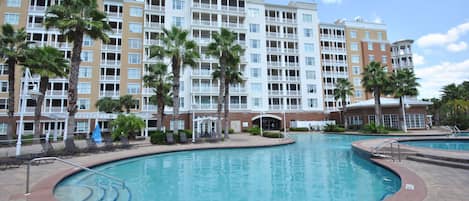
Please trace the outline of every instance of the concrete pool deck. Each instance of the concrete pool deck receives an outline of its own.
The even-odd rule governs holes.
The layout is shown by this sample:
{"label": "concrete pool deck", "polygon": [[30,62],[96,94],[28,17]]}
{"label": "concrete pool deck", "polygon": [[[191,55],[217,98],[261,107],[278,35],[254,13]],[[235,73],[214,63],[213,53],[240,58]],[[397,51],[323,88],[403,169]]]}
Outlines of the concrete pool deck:
{"label": "concrete pool deck", "polygon": [[[148,140],[142,141],[137,141],[132,143],[137,143],[135,147],[130,149],[117,150],[112,152],[103,152],[74,157],[65,159],[88,167],[112,161],[128,158],[159,153],[179,151],[203,149],[226,148],[235,148],[264,147],[282,145],[294,143],[294,139],[281,139],[267,138],[245,134],[235,134],[230,136],[229,140],[213,143],[205,143],[166,145],[151,145]],[[13,168],[0,171],[0,200],[12,200],[17,201],[22,200],[35,201],[56,200],[53,196],[53,189],[56,183],[65,177],[79,170],[58,162],[54,162],[31,167],[31,194],[28,196],[24,196],[26,188],[26,165],[23,165],[19,168]],[[29,147],[29,149],[34,149],[34,147]],[[84,142],[76,142],[79,144]]]}

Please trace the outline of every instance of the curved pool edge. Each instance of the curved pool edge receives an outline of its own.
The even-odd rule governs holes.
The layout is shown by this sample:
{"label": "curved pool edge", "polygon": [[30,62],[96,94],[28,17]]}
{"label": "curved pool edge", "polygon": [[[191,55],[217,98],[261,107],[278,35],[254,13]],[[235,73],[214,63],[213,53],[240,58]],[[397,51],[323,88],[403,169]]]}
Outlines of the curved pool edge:
{"label": "curved pool edge", "polygon": [[[109,163],[122,160],[129,159],[151,155],[185,151],[201,150],[218,149],[227,149],[250,148],[258,148],[280,146],[287,145],[295,143],[295,139],[289,138],[288,139],[276,140],[271,140],[268,142],[263,144],[245,145],[230,145],[214,143],[214,144],[209,143],[201,144],[206,146],[194,147],[187,147],[183,145],[171,145],[165,150],[149,150],[145,152],[138,153],[138,152],[126,155],[116,155],[112,158],[104,159],[91,163],[81,164],[84,166],[90,168]],[[55,188],[61,181],[74,174],[82,171],[84,171],[80,169],[70,168],[60,172],[47,177],[47,178],[41,180],[31,188],[31,192],[27,195],[21,194],[12,195],[9,200],[17,200],[18,198],[25,197],[29,201],[42,201],[46,200],[53,201],[57,201],[53,193]],[[157,145],[151,145],[154,146],[159,146]]]}
{"label": "curved pool edge", "polygon": [[[386,199],[386,201],[399,201],[403,200],[410,201],[423,201],[427,195],[427,189],[424,180],[421,178],[414,172],[404,167],[400,166],[396,163],[391,162],[383,159],[372,158],[372,152],[371,147],[366,147],[363,143],[371,140],[363,140],[359,141],[352,142],[352,149],[358,154],[370,160],[376,164],[381,166],[391,171],[397,175],[401,180],[401,186],[399,190],[394,194]],[[406,187],[407,184],[412,184],[414,188],[413,190],[407,190]]]}

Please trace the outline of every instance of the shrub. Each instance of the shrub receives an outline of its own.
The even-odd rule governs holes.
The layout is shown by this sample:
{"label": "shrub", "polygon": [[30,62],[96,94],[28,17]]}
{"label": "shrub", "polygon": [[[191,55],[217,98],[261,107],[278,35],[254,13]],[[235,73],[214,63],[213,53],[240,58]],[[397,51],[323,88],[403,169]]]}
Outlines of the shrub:
{"label": "shrub", "polygon": [[375,133],[384,134],[388,134],[389,132],[384,126],[380,125],[381,126],[377,126],[373,123],[371,123],[364,126],[364,132],[367,133]]}
{"label": "shrub", "polygon": [[272,138],[283,138],[283,134],[279,132],[263,132],[263,137]]}
{"label": "shrub", "polygon": [[179,130],[179,134],[183,133],[186,134],[186,135],[188,139],[191,138],[192,138],[192,130],[188,129],[183,129],[185,130]]}
{"label": "shrub", "polygon": [[325,128],[324,126],[324,131],[327,132],[344,132],[345,130],[346,129],[338,125],[334,124],[326,124]]}
{"label": "shrub", "polygon": [[300,127],[294,128],[292,127],[288,129],[291,131],[308,131],[310,130],[306,127]]}
{"label": "shrub", "polygon": [[260,133],[260,128],[256,126],[253,127],[248,129],[247,132],[248,132],[253,135],[259,135]]}
{"label": "shrub", "polygon": [[128,137],[129,134],[134,135],[132,134],[138,132],[145,127],[145,123],[144,120],[139,117],[138,117],[133,114],[127,115],[119,114],[117,118],[115,120],[111,121],[112,132],[112,136],[113,140],[116,140],[122,137]]}
{"label": "shrub", "polygon": [[150,133],[150,142],[153,144],[166,144],[166,136],[164,132],[160,131],[155,131]]}
{"label": "shrub", "polygon": [[[229,128],[228,132],[229,134],[233,134],[234,133],[234,129],[230,128]],[[222,130],[222,134],[223,133],[226,131]]]}

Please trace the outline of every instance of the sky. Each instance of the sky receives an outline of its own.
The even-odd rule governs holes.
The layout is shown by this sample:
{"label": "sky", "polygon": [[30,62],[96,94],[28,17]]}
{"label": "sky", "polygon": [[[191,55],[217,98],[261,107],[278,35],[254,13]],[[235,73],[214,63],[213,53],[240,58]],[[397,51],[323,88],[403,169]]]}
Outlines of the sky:
{"label": "sky", "polygon": [[[344,18],[351,20],[359,15],[367,21],[381,22],[386,23],[389,43],[402,39],[411,39],[415,41],[412,48],[416,75],[419,79],[419,98],[426,98],[439,97],[443,86],[453,83],[460,84],[464,80],[469,81],[469,13],[466,8],[469,8],[469,1],[465,0],[448,0],[444,1],[430,0],[308,0],[297,0],[307,2],[316,2],[318,5],[318,15],[321,23],[333,23],[335,20]],[[266,2],[280,4],[288,4],[288,0],[265,0]]]}

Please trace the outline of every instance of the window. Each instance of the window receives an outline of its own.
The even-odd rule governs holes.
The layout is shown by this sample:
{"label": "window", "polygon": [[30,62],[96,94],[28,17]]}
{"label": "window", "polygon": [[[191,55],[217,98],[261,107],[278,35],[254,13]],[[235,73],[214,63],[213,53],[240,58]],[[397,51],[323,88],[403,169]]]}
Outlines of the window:
{"label": "window", "polygon": [[311,23],[312,21],[312,15],[310,14],[305,14],[301,15],[303,16],[303,22],[306,23]]}
{"label": "window", "polygon": [[128,68],[128,79],[139,79],[141,78],[140,69],[134,68]]}
{"label": "window", "polygon": [[308,93],[315,94],[317,91],[316,85],[312,84],[308,84],[307,87]]}
{"label": "window", "polygon": [[352,57],[352,61],[351,59],[352,63],[360,63],[360,57],[355,55],[353,56]]}
{"label": "window", "polygon": [[183,10],[184,8],[184,0],[174,0],[172,1],[173,5],[172,6],[173,10]]}
{"label": "window", "polygon": [[143,16],[143,12],[142,8],[136,7],[130,7],[129,12],[130,16],[135,17],[139,17]]}
{"label": "window", "polygon": [[179,108],[184,108],[184,97],[180,97],[179,100]]}
{"label": "window", "polygon": [[4,16],[4,24],[18,25],[19,23],[19,14],[7,13]]}
{"label": "window", "polygon": [[260,16],[260,12],[258,8],[249,8],[248,11],[248,15],[251,17],[256,17]]}
{"label": "window", "polygon": [[138,53],[129,53],[128,56],[128,63],[131,64],[140,64],[140,54]]}
{"label": "window", "polygon": [[8,92],[8,81],[1,81],[0,84],[0,92]]}
{"label": "window", "polygon": [[8,109],[8,99],[3,98],[1,99],[0,100],[0,110],[7,109]]}
{"label": "window", "polygon": [[378,40],[383,40],[383,33],[382,32],[378,32],[377,34],[378,36]]}
{"label": "window", "polygon": [[373,55],[368,55],[368,59],[370,62],[375,60],[375,56]]}
{"label": "window", "polygon": [[258,24],[249,24],[249,28],[250,32],[254,33],[258,33],[260,30],[260,25]]}
{"label": "window", "polygon": [[251,68],[251,77],[255,78],[260,77],[260,68]]}
{"label": "window", "polygon": [[355,90],[355,97],[362,97],[362,91],[360,90]]}
{"label": "window", "polygon": [[130,49],[140,49],[141,47],[141,40],[139,39],[128,39],[128,44]]}
{"label": "window", "polygon": [[369,31],[365,31],[365,39],[370,39],[370,32]]}
{"label": "window", "polygon": [[350,33],[350,37],[353,38],[357,38],[357,32],[355,31],[351,31]]}
{"label": "window", "polygon": [[89,67],[80,66],[79,71],[79,78],[91,78],[92,76],[92,69],[93,68]]}
{"label": "window", "polygon": [[368,42],[368,50],[371,50],[369,51],[373,50],[373,43],[372,42]]}
{"label": "window", "polygon": [[252,100],[253,104],[251,104],[255,107],[261,107],[261,98],[253,98]]}
{"label": "window", "polygon": [[314,57],[305,57],[305,61],[306,65],[313,66],[311,65],[315,65],[315,61]]}
{"label": "window", "polygon": [[7,0],[7,7],[20,7],[21,3],[21,0]]}
{"label": "window", "polygon": [[353,66],[352,69],[353,75],[360,75],[361,71],[360,67],[358,66]]}
{"label": "window", "polygon": [[129,23],[129,31],[132,33],[141,33],[142,31],[142,24],[140,23]]}
{"label": "window", "polygon": [[386,44],[385,43],[381,43],[380,46],[380,50],[382,51],[386,51]]}
{"label": "window", "polygon": [[[176,125],[176,128],[176,129],[181,130],[185,129],[184,128],[184,120],[172,120],[170,122],[170,130],[173,130],[175,125]],[[174,122],[176,121],[176,124]]]}
{"label": "window", "polygon": [[262,84],[260,83],[251,83],[251,91],[254,92],[261,92],[262,90]]}
{"label": "window", "polygon": [[304,37],[312,37],[313,33],[313,30],[308,28],[305,28],[304,31]]}
{"label": "window", "polygon": [[385,56],[383,55],[381,59],[381,63],[386,64],[387,62],[387,56]]}
{"label": "window", "polygon": [[91,84],[86,82],[80,82],[77,87],[78,90],[78,94],[90,94],[91,92]]}
{"label": "window", "polygon": [[353,81],[354,86],[360,86],[361,84],[361,79],[359,78],[354,78]]}
{"label": "window", "polygon": [[316,79],[315,72],[316,71],[306,71],[305,75],[306,73],[306,79],[314,79],[312,80]]}
{"label": "window", "polygon": [[93,41],[91,37],[87,35],[84,35],[83,40],[83,46],[87,46],[88,47],[93,46]]}
{"label": "window", "polygon": [[304,46],[305,52],[312,53],[310,52],[314,52],[314,44],[310,43],[305,43]]}
{"label": "window", "polygon": [[260,40],[251,39],[250,42],[251,49],[252,48],[260,48]]}
{"label": "window", "polygon": [[260,54],[250,54],[251,63],[260,63]]}
{"label": "window", "polygon": [[129,82],[127,89],[127,93],[130,94],[139,94],[140,92],[140,85],[138,84],[130,84]]}
{"label": "window", "polygon": [[308,107],[311,108],[317,108],[318,106],[318,100],[314,98],[310,99],[308,99]]}
{"label": "window", "polygon": [[184,26],[184,17],[181,17],[173,16],[173,26],[180,27]]}
{"label": "window", "polygon": [[406,122],[407,128],[425,128],[424,115],[422,114],[406,114]]}
{"label": "window", "polygon": [[93,51],[82,51],[81,54],[81,61],[84,62],[92,62],[93,60]]}
{"label": "window", "polygon": [[184,91],[184,81],[180,81],[179,84],[179,91],[182,92]]}
{"label": "window", "polygon": [[356,42],[352,42],[350,47],[352,51],[358,51],[358,43]]}
{"label": "window", "polygon": [[0,64],[0,75],[8,75],[8,65],[4,64]]}
{"label": "window", "polygon": [[6,123],[0,123],[0,135],[6,135],[7,133],[8,124]]}
{"label": "window", "polygon": [[78,101],[77,106],[78,104],[78,109],[81,110],[89,110],[90,108],[90,103],[89,99],[85,98],[79,98]]}
{"label": "window", "polygon": [[78,121],[76,125],[76,132],[83,133],[83,132],[88,133],[89,129],[88,128],[89,125],[88,122],[86,122]]}

